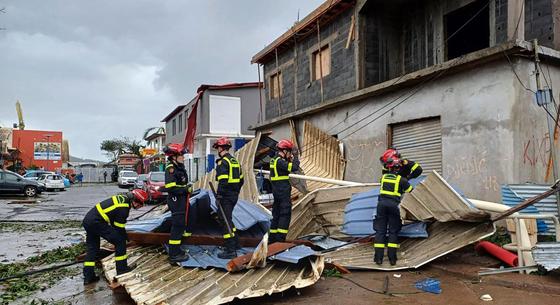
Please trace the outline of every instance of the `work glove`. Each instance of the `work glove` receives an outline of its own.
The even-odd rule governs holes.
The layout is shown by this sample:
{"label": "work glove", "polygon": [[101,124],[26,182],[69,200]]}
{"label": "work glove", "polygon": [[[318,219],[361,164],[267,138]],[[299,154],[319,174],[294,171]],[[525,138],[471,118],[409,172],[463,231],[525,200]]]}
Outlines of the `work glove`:
{"label": "work glove", "polygon": [[189,194],[193,192],[193,184],[191,183],[187,183],[187,191]]}

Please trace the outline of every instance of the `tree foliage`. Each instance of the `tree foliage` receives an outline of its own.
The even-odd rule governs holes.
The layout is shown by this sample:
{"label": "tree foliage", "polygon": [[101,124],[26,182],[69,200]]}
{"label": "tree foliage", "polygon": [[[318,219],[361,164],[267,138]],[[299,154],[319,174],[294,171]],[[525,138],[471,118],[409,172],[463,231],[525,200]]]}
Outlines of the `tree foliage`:
{"label": "tree foliage", "polygon": [[139,140],[133,139],[126,137],[121,137],[119,138],[115,138],[102,141],[100,147],[101,150],[104,151],[108,158],[112,161],[116,161],[119,155],[125,153],[129,153],[134,154],[141,157],[140,150],[144,147]]}

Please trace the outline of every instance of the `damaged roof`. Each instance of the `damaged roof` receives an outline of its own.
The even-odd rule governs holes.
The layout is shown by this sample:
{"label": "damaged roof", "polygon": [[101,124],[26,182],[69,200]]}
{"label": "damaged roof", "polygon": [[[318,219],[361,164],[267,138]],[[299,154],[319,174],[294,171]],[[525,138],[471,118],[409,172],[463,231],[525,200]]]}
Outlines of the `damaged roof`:
{"label": "damaged roof", "polygon": [[[267,295],[284,291],[292,287],[301,288],[312,285],[319,280],[324,266],[322,257],[305,258],[301,264],[290,264],[278,262],[269,263],[265,268],[247,270],[243,272],[232,273],[223,271],[219,269],[185,268],[169,264],[166,255],[156,248],[152,247],[143,247],[129,251],[129,262],[138,264],[136,268],[131,272],[117,277],[118,281],[137,304],[153,305],[158,304],[223,304],[238,299],[243,299]],[[102,261],[105,276],[110,282],[116,277],[116,273],[113,254]]]}

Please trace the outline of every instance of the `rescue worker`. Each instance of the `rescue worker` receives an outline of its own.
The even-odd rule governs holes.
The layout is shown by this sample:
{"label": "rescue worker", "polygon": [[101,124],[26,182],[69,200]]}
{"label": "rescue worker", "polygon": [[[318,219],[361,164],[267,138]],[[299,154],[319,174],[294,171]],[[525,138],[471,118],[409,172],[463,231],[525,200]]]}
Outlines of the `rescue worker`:
{"label": "rescue worker", "polygon": [[96,276],[94,268],[100,246],[100,236],[115,246],[115,258],[117,275],[126,273],[132,270],[127,263],[126,245],[127,237],[125,226],[131,207],[135,209],[142,207],[148,196],[144,190],[136,189],[130,192],[113,196],[99,203],[87,213],[83,220],[82,225],[85,229],[86,233],[86,239],[87,253],[85,258],[83,272],[85,285],[95,282],[99,280],[99,276]]}
{"label": "rescue worker", "polygon": [[[225,222],[222,223],[223,229],[224,247],[222,251],[217,256],[222,259],[230,259],[236,257],[236,250],[241,248],[239,244],[239,240],[236,234],[236,229],[232,217],[234,208],[238,200],[239,194],[244,181],[240,163],[228,152],[232,146],[230,140],[226,137],[222,137],[215,142],[212,147],[218,151],[219,158],[216,162],[216,180],[218,181],[217,198],[220,204],[218,208],[222,207],[226,219],[221,219]],[[223,213],[219,212],[220,218]],[[227,224],[229,224],[230,232]]]}
{"label": "rescue worker", "polygon": [[382,265],[385,249],[387,246],[387,255],[391,265],[395,265],[397,261],[397,251],[399,247],[399,240],[398,236],[402,225],[400,215],[399,206],[401,199],[403,193],[412,191],[412,187],[409,183],[407,179],[399,174],[401,170],[401,160],[394,157],[383,158],[387,156],[382,156],[382,161],[385,165],[386,172],[382,175],[374,226],[375,233],[374,250],[375,248],[374,262],[379,265]]}
{"label": "rescue worker", "polygon": [[189,254],[181,248],[182,236],[190,236],[190,232],[186,232],[187,198],[189,189],[188,178],[184,164],[184,155],[186,152],[183,145],[174,143],[164,147],[163,151],[168,158],[168,163],[165,169],[165,189],[168,194],[166,199],[168,207],[171,212],[171,226],[169,242],[169,262],[176,263],[189,260]]}
{"label": "rescue worker", "polygon": [[289,178],[289,174],[295,171],[299,170],[299,159],[293,155],[294,144],[290,141],[285,139],[278,142],[276,146],[278,150],[277,154],[270,160],[270,178],[274,200],[272,210],[273,218],[271,222],[269,237],[269,243],[280,242],[285,241],[288,233],[291,219],[291,210],[292,206],[291,199],[291,186]]}
{"label": "rescue worker", "polygon": [[388,148],[383,154],[380,159],[380,160],[384,167],[382,172],[386,172],[387,170],[383,161],[389,158],[397,159],[401,160],[401,168],[399,174],[400,175],[408,180],[416,178],[422,174],[422,167],[417,163],[411,160],[405,159],[402,158],[400,153],[394,148]]}

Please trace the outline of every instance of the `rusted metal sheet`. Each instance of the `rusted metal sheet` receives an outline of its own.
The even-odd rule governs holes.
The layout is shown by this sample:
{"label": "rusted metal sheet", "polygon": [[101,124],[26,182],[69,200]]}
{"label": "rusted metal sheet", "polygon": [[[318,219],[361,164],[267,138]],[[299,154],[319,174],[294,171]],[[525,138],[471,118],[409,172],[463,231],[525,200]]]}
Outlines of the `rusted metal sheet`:
{"label": "rusted metal sheet", "polygon": [[473,222],[478,222],[488,220],[491,215],[477,209],[464,198],[457,193],[436,171],[431,171],[425,180],[418,184],[412,192],[404,195],[403,199],[400,205],[401,213],[401,218],[413,220],[426,221],[431,221],[436,220],[442,222],[459,220]]}
{"label": "rusted metal sheet", "polygon": [[243,299],[267,295],[284,291],[292,287],[301,288],[312,285],[319,280],[324,267],[324,259],[320,257],[307,258],[305,262],[297,265],[271,262],[264,268],[247,270],[242,272],[231,273],[215,269],[185,268],[170,265],[167,261],[167,255],[163,254],[156,248],[145,247],[129,251],[129,262],[138,264],[136,268],[131,272],[117,277],[112,255],[103,260],[102,263],[106,278],[111,282],[115,278],[137,304],[153,305],[158,304],[221,304],[229,302],[236,298]]}
{"label": "rusted metal sheet", "polygon": [[[303,143],[300,158],[300,165],[305,175],[341,180],[343,179],[344,172],[346,163],[341,152],[340,145],[340,141],[308,122],[304,120]],[[321,188],[331,187],[333,185],[324,183],[311,181],[306,181],[306,187],[308,192]],[[301,194],[294,188],[292,195],[295,196]]]}
{"label": "rusted metal sheet", "polygon": [[[253,169],[256,151],[262,134],[258,132],[254,139],[247,143],[239,150],[235,154],[236,157],[241,165],[243,171],[244,179],[245,180],[240,192],[239,199],[254,203],[263,209],[266,210],[262,205],[258,204],[259,200],[259,193]],[[210,189],[209,182],[215,181],[215,169],[214,169],[199,180],[194,185],[194,189]]]}

